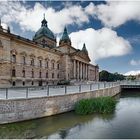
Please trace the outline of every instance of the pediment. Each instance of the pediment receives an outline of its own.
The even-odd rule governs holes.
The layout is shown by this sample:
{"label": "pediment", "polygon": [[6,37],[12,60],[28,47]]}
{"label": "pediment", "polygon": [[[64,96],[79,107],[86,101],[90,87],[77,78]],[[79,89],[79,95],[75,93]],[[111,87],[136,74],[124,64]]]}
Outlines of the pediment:
{"label": "pediment", "polygon": [[72,54],[72,56],[77,56],[87,61],[90,61],[90,59],[88,55],[88,54],[85,53],[79,50],[78,51]]}

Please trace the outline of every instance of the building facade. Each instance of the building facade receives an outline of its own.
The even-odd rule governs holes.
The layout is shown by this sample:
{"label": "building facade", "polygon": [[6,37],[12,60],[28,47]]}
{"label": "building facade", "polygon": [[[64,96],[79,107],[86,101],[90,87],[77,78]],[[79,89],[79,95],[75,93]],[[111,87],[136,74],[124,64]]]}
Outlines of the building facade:
{"label": "building facade", "polygon": [[98,81],[99,77],[99,69],[98,65],[94,66],[95,65],[90,64],[90,60],[87,49],[84,43],[82,50],[76,49],[71,45],[71,41],[68,35],[66,27],[59,42],[59,46],[57,46],[56,38],[53,33],[48,27],[45,17],[42,21],[41,27],[35,34],[32,40],[27,39],[17,35],[11,33],[9,27],[6,31],[0,24],[0,87],[11,86],[39,86],[51,84],[56,84],[61,81],[67,81],[65,80],[74,81]]}

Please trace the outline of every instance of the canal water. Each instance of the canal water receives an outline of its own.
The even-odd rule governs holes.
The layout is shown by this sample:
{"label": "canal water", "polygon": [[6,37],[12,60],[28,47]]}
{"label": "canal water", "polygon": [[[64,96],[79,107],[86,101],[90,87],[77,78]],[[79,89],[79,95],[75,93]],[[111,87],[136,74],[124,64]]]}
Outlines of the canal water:
{"label": "canal water", "polygon": [[90,138],[93,139],[104,138],[108,139],[110,138],[114,139],[117,138],[121,139],[125,138],[129,139],[130,138],[140,138],[140,92],[136,92],[132,91],[130,92],[123,92],[118,100],[118,101],[115,112],[114,113],[106,115],[96,114],[84,116],[81,116],[77,115],[73,112],[66,113],[54,116],[39,119],[22,122],[3,125],[0,125],[0,139],[5,138],[39,138],[55,138],[53,139],[59,138],[64,139],[62,138],[80,139],[84,138],[86,139]]}

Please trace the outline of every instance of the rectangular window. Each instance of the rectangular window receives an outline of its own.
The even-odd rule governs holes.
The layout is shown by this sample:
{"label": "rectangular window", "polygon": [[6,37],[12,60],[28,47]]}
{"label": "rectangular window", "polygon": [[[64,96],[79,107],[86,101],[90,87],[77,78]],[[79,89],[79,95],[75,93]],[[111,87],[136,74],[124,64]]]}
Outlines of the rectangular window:
{"label": "rectangular window", "polygon": [[54,70],[54,63],[52,63],[52,67]]}
{"label": "rectangular window", "polygon": [[40,71],[39,76],[40,79],[42,77],[42,73]]}
{"label": "rectangular window", "polygon": [[23,73],[23,77],[25,77],[25,70],[23,70],[22,73]]}
{"label": "rectangular window", "polygon": [[34,59],[31,59],[31,66],[34,66]]}
{"label": "rectangular window", "polygon": [[39,60],[39,66],[42,67],[42,60]]}
{"label": "rectangular window", "polygon": [[46,74],[46,78],[48,78],[48,71]]}
{"label": "rectangular window", "polygon": [[12,62],[15,63],[16,63],[16,55],[12,55]]}
{"label": "rectangular window", "polygon": [[24,55],[23,57],[23,63],[25,66],[26,63],[26,59]]}
{"label": "rectangular window", "polygon": [[16,70],[14,69],[12,69],[12,77],[16,77]]}
{"label": "rectangular window", "polygon": [[54,73],[52,73],[52,78],[54,78]]}
{"label": "rectangular window", "polygon": [[57,64],[57,68],[59,71],[59,64]]}
{"label": "rectangular window", "polygon": [[46,61],[46,68],[48,68],[48,61]]}
{"label": "rectangular window", "polygon": [[34,78],[34,71],[32,69],[32,78]]}

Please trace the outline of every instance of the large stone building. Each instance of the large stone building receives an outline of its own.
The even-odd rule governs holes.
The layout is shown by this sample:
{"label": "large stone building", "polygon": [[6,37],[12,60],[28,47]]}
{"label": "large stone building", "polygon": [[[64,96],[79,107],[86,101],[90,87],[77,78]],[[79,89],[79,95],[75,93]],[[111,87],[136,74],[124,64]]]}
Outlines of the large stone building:
{"label": "large stone building", "polygon": [[99,77],[99,67],[94,65],[90,64],[90,59],[85,44],[83,46],[82,50],[76,49],[71,45],[71,41],[68,35],[66,27],[60,40],[58,47],[56,44],[56,38],[53,33],[48,27],[45,17],[42,22],[41,28],[36,32],[32,40],[27,39],[17,35],[11,33],[9,27],[6,31],[2,26],[0,21],[0,87],[11,86],[38,86],[50,84],[56,84],[60,81],[66,81],[64,80],[75,81],[98,81]]}

